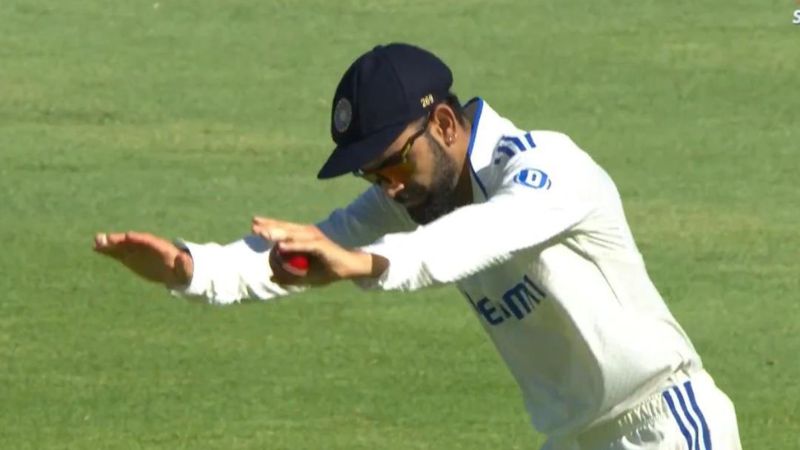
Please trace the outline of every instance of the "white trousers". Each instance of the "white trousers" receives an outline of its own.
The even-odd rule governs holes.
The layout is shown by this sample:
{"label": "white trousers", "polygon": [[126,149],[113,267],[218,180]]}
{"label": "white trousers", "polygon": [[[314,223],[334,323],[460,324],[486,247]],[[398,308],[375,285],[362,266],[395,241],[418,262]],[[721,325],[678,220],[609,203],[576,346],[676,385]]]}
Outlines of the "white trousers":
{"label": "white trousers", "polygon": [[655,394],[616,418],[573,436],[549,439],[542,450],[741,450],[735,410],[731,400],[715,384],[711,377],[704,370],[688,376],[676,377],[674,384]]}

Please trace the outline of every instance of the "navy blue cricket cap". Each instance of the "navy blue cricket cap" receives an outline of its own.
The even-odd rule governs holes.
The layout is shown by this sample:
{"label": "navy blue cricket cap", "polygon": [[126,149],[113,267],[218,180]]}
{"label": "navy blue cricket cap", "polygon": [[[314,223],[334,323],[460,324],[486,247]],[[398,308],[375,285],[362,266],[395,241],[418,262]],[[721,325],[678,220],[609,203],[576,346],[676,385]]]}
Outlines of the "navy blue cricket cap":
{"label": "navy blue cricket cap", "polygon": [[445,63],[428,51],[408,44],[394,43],[383,46],[378,46],[356,59],[344,74],[336,90],[333,101],[331,119],[331,133],[336,147],[317,175],[319,179],[333,178],[356,170],[378,157],[411,122],[422,117],[437,103],[446,97],[453,82],[452,73]]}

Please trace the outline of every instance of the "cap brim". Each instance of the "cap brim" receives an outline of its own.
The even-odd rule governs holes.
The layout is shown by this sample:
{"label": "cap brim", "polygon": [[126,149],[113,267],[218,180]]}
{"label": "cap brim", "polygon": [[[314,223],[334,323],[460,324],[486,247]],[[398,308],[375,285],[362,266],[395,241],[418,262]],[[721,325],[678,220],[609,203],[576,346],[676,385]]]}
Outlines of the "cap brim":
{"label": "cap brim", "polygon": [[406,127],[406,124],[399,124],[384,128],[384,129],[362,140],[342,146],[336,147],[317,175],[317,179],[326,179],[336,177],[353,172],[379,157]]}

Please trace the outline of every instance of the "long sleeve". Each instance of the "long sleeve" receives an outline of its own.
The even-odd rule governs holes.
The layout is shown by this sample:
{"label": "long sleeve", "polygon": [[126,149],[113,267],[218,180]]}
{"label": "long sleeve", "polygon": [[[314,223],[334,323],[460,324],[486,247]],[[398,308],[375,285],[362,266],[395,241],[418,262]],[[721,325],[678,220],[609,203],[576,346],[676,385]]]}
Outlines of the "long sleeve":
{"label": "long sleeve", "polygon": [[587,187],[610,182],[605,173],[584,153],[575,147],[573,152],[568,148],[537,149],[517,154],[496,170],[497,186],[487,202],[463,207],[413,232],[391,234],[361,249],[367,252],[380,255],[389,260],[389,267],[378,279],[359,281],[361,287],[370,288],[412,290],[432,285],[454,282],[510,259],[517,253],[536,246],[575,228],[593,212],[601,193]]}
{"label": "long sleeve", "polygon": [[[172,290],[175,294],[193,297],[203,297],[211,303],[220,304],[231,304],[247,299],[267,300],[301,291],[303,287],[285,287],[269,281],[272,274],[268,261],[268,254],[273,244],[260,237],[252,235],[226,245],[211,243],[201,244],[180,240],[176,243],[188,251],[193,258],[194,272],[190,284],[184,288]],[[354,247],[371,242],[386,233],[413,227],[410,219],[377,188],[371,187],[345,208],[335,210],[324,220],[317,224],[321,231],[338,244],[347,247]]]}
{"label": "long sleeve", "polygon": [[211,303],[220,304],[236,303],[244,299],[255,299],[266,300],[300,291],[302,287],[283,287],[270,281],[272,273],[268,261],[268,253],[272,245],[259,236],[252,235],[226,245],[211,243],[199,244],[180,240],[175,243],[189,252],[193,258],[194,271],[191,282],[186,288],[173,290],[174,293],[191,297],[203,297]]}

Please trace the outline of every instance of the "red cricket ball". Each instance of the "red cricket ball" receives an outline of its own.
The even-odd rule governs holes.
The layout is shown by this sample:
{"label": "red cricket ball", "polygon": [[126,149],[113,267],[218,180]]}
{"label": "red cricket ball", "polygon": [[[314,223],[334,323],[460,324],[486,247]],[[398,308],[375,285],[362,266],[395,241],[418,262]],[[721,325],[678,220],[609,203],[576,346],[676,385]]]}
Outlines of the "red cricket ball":
{"label": "red cricket ball", "polygon": [[308,254],[297,252],[289,252],[278,250],[278,254],[283,263],[285,269],[294,275],[303,276],[307,273],[310,263]]}

